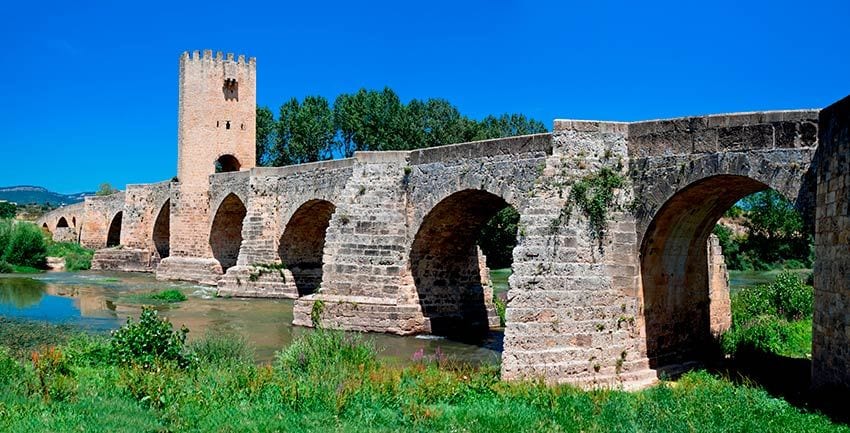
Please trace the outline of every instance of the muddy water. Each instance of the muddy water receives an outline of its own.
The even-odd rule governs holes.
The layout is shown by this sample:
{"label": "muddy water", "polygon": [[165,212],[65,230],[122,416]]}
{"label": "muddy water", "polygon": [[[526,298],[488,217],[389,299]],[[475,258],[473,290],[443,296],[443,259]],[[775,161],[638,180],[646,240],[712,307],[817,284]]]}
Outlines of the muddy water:
{"label": "muddy water", "polygon": [[[206,333],[235,333],[243,336],[254,346],[258,362],[266,362],[272,360],[275,351],[289,344],[295,336],[311,330],[292,326],[293,314],[293,300],[218,298],[213,296],[215,290],[189,284],[158,281],[150,274],[90,272],[74,273],[49,273],[30,276],[0,276],[0,316],[66,324],[93,332],[107,332],[123,325],[128,317],[137,317],[142,306],[154,302],[144,295],[167,289],[177,289],[187,295],[187,300],[179,303],[155,305],[161,315],[168,318],[177,327],[184,325],[190,329],[189,340],[201,337]],[[367,334],[366,337],[373,340],[382,358],[395,363],[406,364],[418,350],[429,356],[439,352],[454,359],[480,364],[494,364],[499,362],[502,337],[501,332],[492,332],[483,340],[472,344],[437,338],[421,337],[402,337],[384,334]]]}

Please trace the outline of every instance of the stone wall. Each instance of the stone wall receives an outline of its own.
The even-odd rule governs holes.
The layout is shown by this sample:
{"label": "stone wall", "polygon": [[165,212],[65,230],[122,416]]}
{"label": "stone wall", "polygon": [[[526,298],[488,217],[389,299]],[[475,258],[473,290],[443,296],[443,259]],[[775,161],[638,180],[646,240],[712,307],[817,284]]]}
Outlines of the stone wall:
{"label": "stone wall", "polygon": [[731,327],[732,323],[731,303],[729,281],[727,268],[721,245],[719,239],[716,235],[710,234],[707,246],[708,265],[709,277],[708,276],[709,286],[710,315],[709,328],[712,336],[716,338]]}
{"label": "stone wall", "polygon": [[85,198],[85,218],[80,235],[80,243],[87,248],[98,250],[107,246],[107,240],[110,226],[119,212],[123,210],[125,198],[124,192],[120,192],[107,196],[94,196]]}
{"label": "stone wall", "polygon": [[820,116],[820,144],[817,157],[817,202],[816,212],[814,285],[815,289],[812,354],[812,383],[815,388],[850,390],[850,288],[848,274],[850,270],[850,255],[847,250],[850,243],[850,154],[850,96],[821,111]]}

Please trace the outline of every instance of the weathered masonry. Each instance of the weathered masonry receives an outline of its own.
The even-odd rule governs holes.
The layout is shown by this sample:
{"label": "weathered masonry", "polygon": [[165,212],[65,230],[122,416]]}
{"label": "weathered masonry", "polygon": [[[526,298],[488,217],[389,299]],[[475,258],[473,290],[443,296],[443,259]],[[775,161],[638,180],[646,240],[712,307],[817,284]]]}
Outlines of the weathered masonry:
{"label": "weathered masonry", "polygon": [[[325,327],[403,334],[483,329],[497,325],[486,267],[476,241],[481,226],[504,206],[513,206],[521,215],[513,257],[502,367],[505,380],[542,377],[551,382],[638,387],[652,382],[660,368],[702,358],[706,343],[728,324],[728,301],[722,256],[709,234],[722,213],[742,197],[771,187],[792,200],[815,229],[817,251],[813,359],[813,383],[823,387],[850,387],[850,215],[848,211],[850,176],[850,98],[825,109],[720,115],[631,123],[556,120],[551,133],[399,152],[361,152],[348,159],[276,168],[254,168],[256,61],[208,52],[182,55],[179,79],[178,176],[170,182],[128,186],[122,194],[87,199],[85,203],[56,210],[39,221],[59,239],[74,239],[96,249],[95,268],[155,272],[158,278],[190,280],[217,286],[222,295],[295,298],[295,324],[309,326],[318,318]],[[573,196],[574,185],[603,174],[620,180],[603,227],[591,224]]]}

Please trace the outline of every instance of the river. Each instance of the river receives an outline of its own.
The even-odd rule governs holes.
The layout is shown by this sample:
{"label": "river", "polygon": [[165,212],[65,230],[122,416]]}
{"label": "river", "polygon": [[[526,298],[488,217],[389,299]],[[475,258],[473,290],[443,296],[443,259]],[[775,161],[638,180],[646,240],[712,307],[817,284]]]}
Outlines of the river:
{"label": "river", "polygon": [[[193,284],[157,281],[151,274],[115,273],[87,271],[72,273],[56,272],[32,275],[0,275],[0,316],[68,325],[91,332],[106,333],[121,326],[130,317],[138,317],[142,305],[152,302],[143,295],[167,289],[178,289],[188,297],[186,301],[168,304],[159,303],[156,307],[161,316],[168,318],[177,329],[184,324],[190,331],[187,338],[191,341],[207,333],[231,333],[244,336],[254,348],[258,362],[267,362],[273,359],[275,351],[287,345],[298,335],[312,330],[293,326],[293,300],[280,299],[216,298],[214,289]],[[410,362],[414,354],[421,350],[426,357],[433,357],[438,352],[452,359],[478,364],[497,364],[501,357],[502,331],[494,331],[476,345],[430,336],[404,337],[386,334],[367,334],[366,338],[373,340],[381,358],[389,362],[403,364]]]}

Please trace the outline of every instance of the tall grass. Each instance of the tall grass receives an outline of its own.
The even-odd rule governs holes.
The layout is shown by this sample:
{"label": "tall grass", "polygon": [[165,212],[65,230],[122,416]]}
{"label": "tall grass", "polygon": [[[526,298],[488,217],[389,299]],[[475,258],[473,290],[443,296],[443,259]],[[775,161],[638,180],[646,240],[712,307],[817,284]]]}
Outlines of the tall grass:
{"label": "tall grass", "polygon": [[322,330],[304,335],[278,353],[275,364],[257,366],[244,354],[245,344],[225,336],[208,336],[188,347],[196,361],[184,368],[165,362],[152,369],[113,363],[107,354],[110,341],[77,336],[51,349],[38,349],[39,364],[0,352],[0,431],[55,432],[90,431],[252,432],[273,431],[302,432],[388,432],[411,431],[507,432],[786,432],[848,432],[848,427],[831,423],[827,418],[800,410],[755,388],[736,385],[703,372],[689,373],[675,383],[664,383],[638,393],[605,390],[585,392],[568,386],[547,386],[539,382],[501,382],[495,368],[442,368],[428,361],[404,368],[382,365],[370,343],[352,335]]}
{"label": "tall grass", "polygon": [[87,270],[91,268],[91,261],[95,251],[86,248],[74,242],[57,242],[47,239],[47,255],[53,257],[61,257],[65,259],[65,270],[71,271]]}

